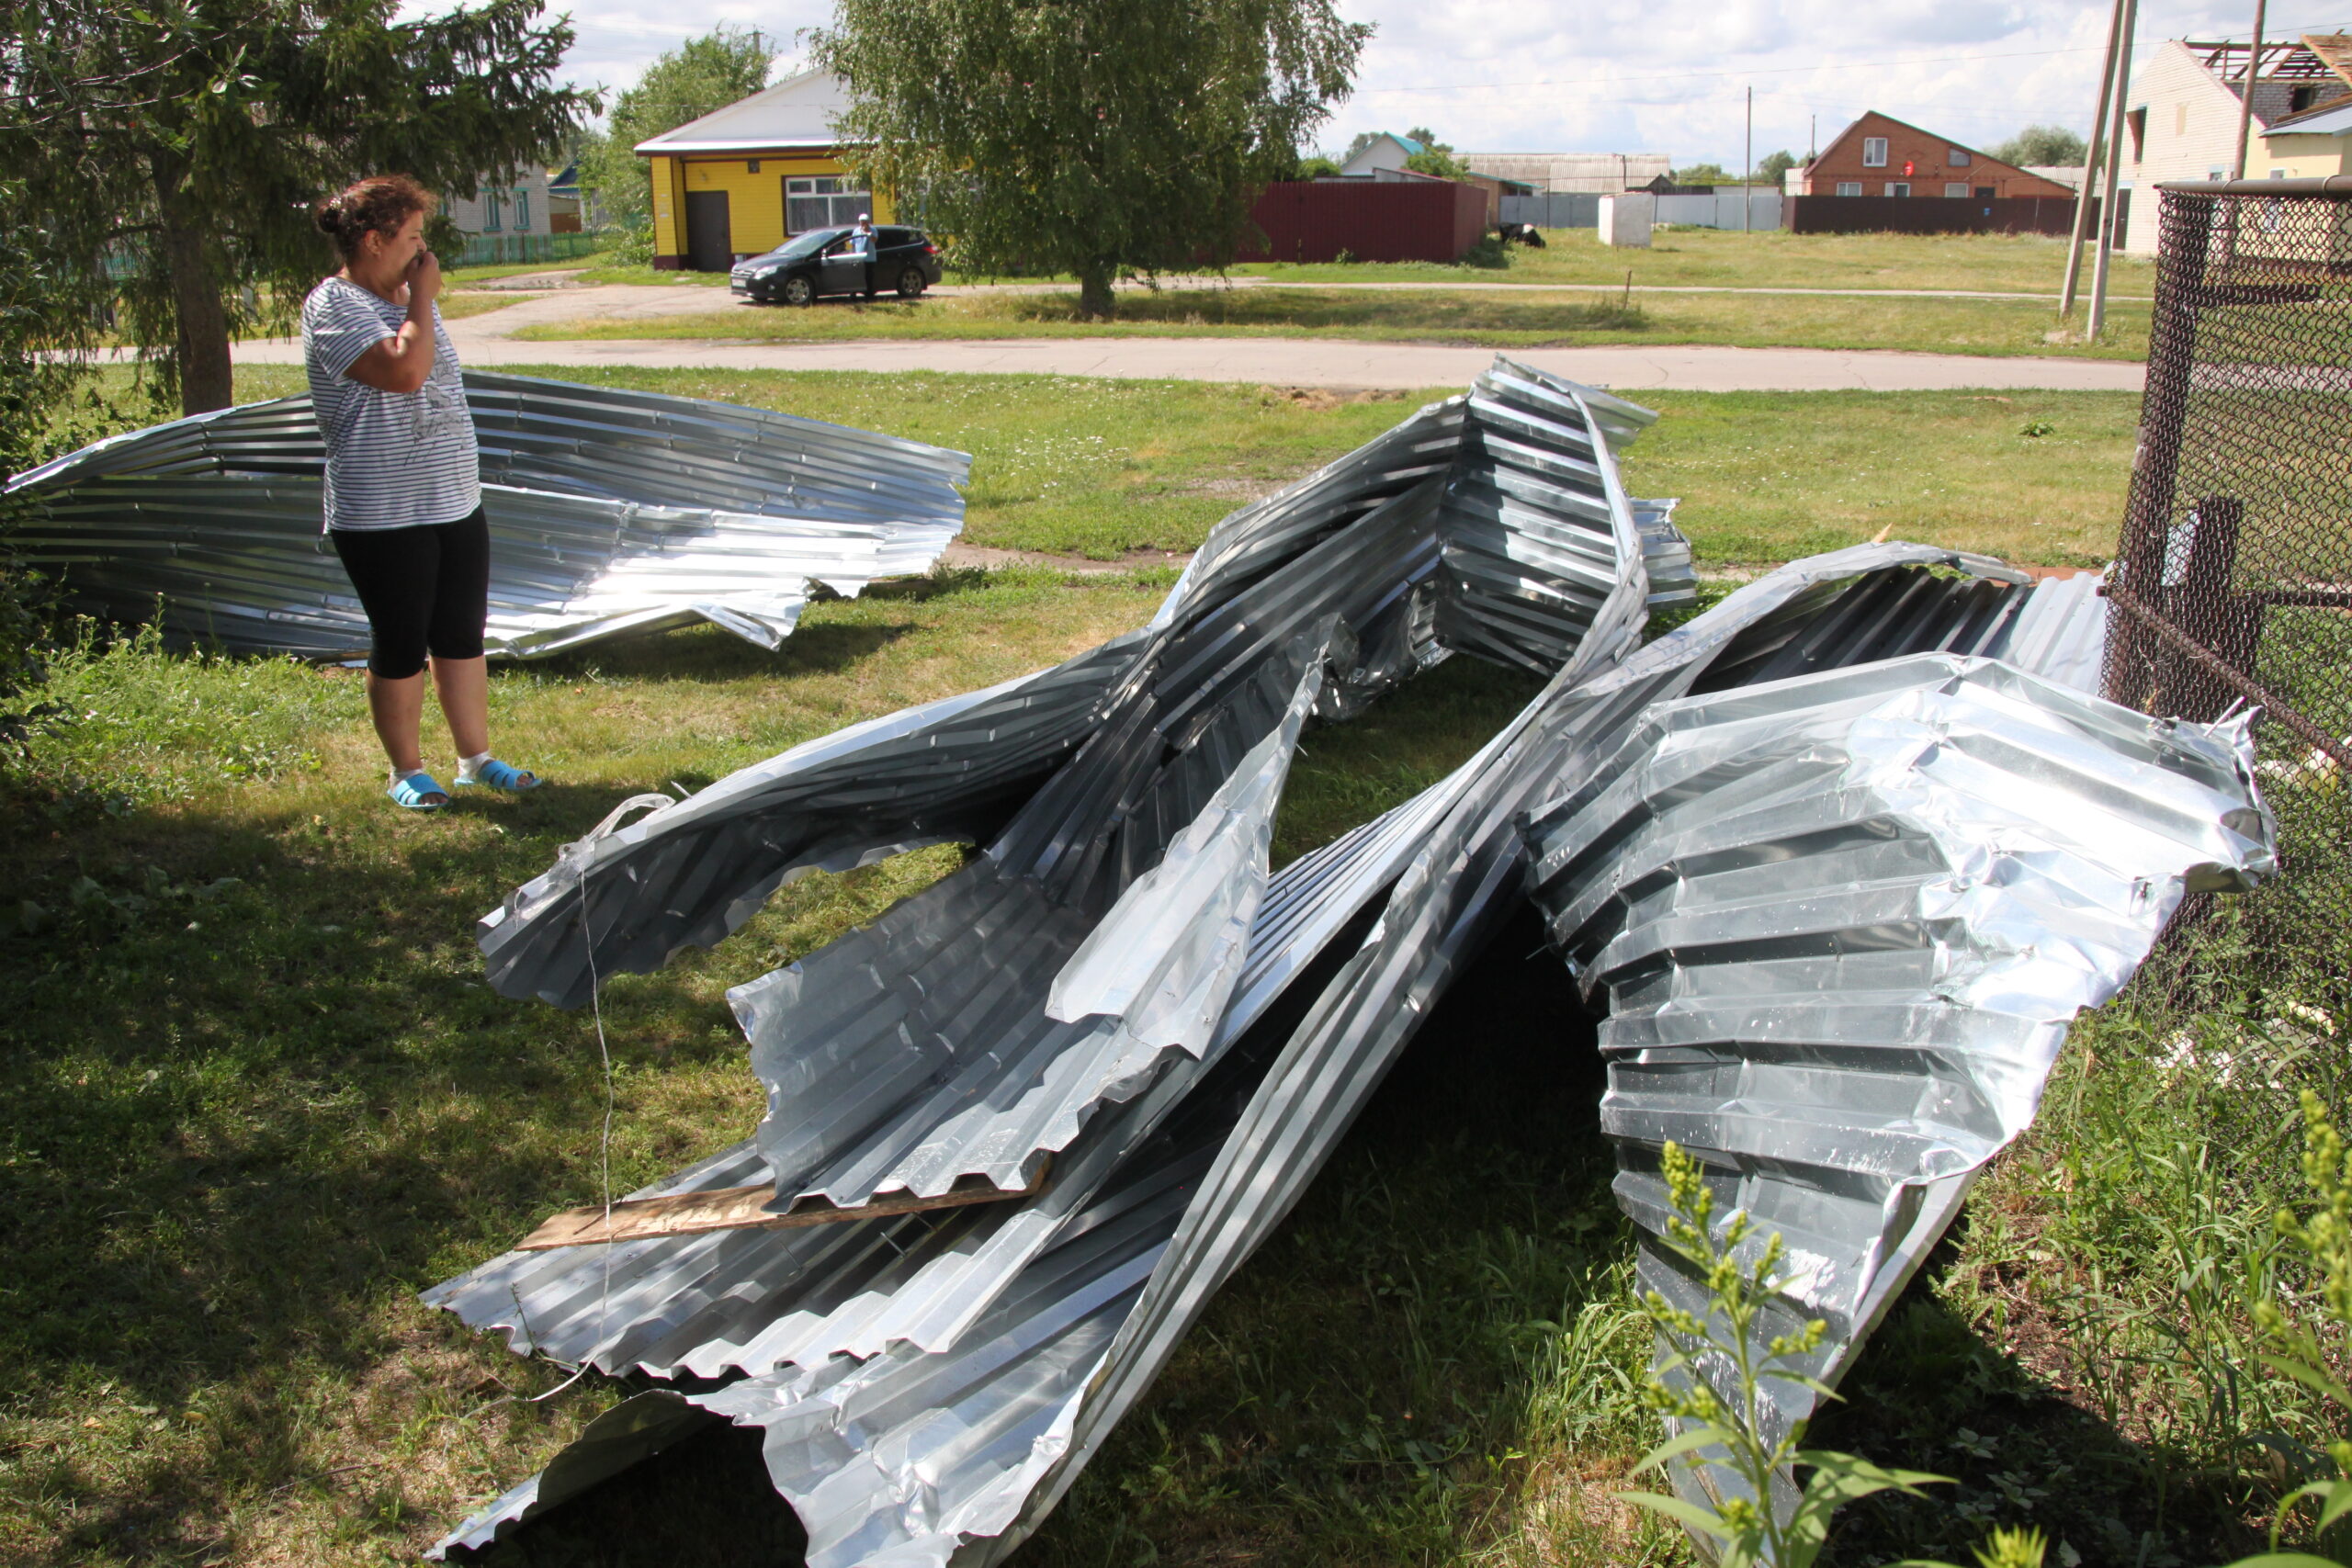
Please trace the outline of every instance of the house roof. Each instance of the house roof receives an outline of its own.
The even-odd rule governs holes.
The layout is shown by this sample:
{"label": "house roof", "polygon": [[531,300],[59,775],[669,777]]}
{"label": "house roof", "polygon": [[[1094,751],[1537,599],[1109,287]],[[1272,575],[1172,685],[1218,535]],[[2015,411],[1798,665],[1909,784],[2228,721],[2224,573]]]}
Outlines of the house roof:
{"label": "house roof", "polygon": [[2008,163],[1957,140],[1899,119],[1882,111],[1869,110],[1851,122],[1815,154],[1815,160],[1802,166],[1808,170],[1823,161],[1860,130],[1867,120],[1874,119],[1900,127],[1922,136],[1943,141],[1947,146],[1967,152],[1972,158],[2021,174],[2032,175],[2033,171]]}
{"label": "house roof", "polygon": [[2346,95],[2300,113],[2274,119],[2266,127],[2266,133],[2271,135],[2340,135],[2352,133],[2352,95]]}
{"label": "house roof", "polygon": [[812,70],[788,78],[723,108],[635,145],[634,151],[642,155],[831,148],[841,143],[833,123],[849,104],[845,82],[829,73]]}

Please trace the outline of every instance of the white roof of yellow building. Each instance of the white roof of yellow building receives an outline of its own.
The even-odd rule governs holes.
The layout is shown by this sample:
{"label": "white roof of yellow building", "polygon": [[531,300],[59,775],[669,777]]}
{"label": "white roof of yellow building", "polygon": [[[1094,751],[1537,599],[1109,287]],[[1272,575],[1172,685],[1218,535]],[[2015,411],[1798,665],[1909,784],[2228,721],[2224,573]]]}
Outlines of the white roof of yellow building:
{"label": "white roof of yellow building", "polygon": [[846,85],[841,78],[821,71],[806,71],[731,105],[635,145],[639,154],[740,153],[772,150],[829,148],[840,144],[833,122],[848,105]]}

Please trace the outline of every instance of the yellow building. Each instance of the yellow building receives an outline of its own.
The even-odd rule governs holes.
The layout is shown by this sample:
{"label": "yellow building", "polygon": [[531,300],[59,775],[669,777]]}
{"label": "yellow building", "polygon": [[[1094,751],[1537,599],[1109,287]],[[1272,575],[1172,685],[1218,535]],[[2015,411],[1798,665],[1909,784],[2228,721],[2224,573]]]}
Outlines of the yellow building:
{"label": "yellow building", "polygon": [[2250,177],[2304,178],[2352,174],[2352,96],[2345,96],[2307,111],[2273,121],[2260,138],[2259,160],[2250,159],[2246,172]]}
{"label": "yellow building", "polygon": [[862,212],[883,223],[891,218],[889,198],[869,192],[840,159],[843,149],[832,128],[847,103],[844,86],[838,77],[815,70],[787,79],[724,108],[635,146],[650,162],[656,268],[725,271],[739,258],[766,253],[806,230],[852,224]]}

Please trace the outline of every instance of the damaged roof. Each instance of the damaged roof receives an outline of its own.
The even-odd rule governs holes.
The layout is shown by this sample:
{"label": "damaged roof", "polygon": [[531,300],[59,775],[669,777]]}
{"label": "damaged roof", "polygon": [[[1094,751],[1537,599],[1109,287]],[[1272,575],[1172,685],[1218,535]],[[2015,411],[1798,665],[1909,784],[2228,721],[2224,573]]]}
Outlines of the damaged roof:
{"label": "damaged roof", "polygon": [[[852,595],[877,578],[926,571],[961,530],[968,456],[919,443],[775,412],[653,393],[468,370],[463,378],[480,446],[483,506],[493,541],[486,649],[492,658],[538,658],[595,641],[707,621],[769,649],[793,630],[813,581]],[[10,545],[19,561],[62,576],[67,609],[104,619],[138,622],[158,614],[166,637],[178,643],[321,659],[362,657],[368,647],[368,623],[339,562],[322,539],[324,448],[308,393],[219,411],[109,438],[9,479],[5,491],[29,503]]]}
{"label": "damaged roof", "polygon": [[[1793,562],[1645,645],[1648,608],[1691,596],[1688,546],[1619,479],[1616,452],[1652,415],[1501,358],[1477,386],[1220,525],[1149,625],[1036,676],[850,728],[576,845],[481,923],[493,986],[579,1006],[604,976],[724,938],[790,876],[952,839],[980,846],[965,868],[825,948],[729,993],[770,1103],[751,1137],[632,1197],[651,1205],[742,1193],[747,1225],[508,1252],[425,1295],[526,1354],[656,1380],[435,1549],[474,1547],[712,1420],[753,1427],[819,1566],[997,1562],[1035,1529],[1206,1304],[1303,1193],[1434,1002],[1510,914],[1533,900],[1602,1022],[1620,1203],[1644,1231],[1643,1278],[1680,1303],[1690,1291],[1656,1239],[1657,1148],[1672,1137],[1806,1260],[1783,1310],[1832,1321],[1818,1365],[1833,1382],[1991,1156],[2026,1125],[2069,1019],[2123,983],[2188,890],[2245,886],[2271,863],[2244,728],[2150,721],[2093,695],[2107,615],[2091,577],[2034,583],[1998,562],[1918,545],[1872,545]],[[1543,673],[1544,689],[1475,755],[1420,795],[1273,873],[1270,829],[1299,739],[1458,651]]]}

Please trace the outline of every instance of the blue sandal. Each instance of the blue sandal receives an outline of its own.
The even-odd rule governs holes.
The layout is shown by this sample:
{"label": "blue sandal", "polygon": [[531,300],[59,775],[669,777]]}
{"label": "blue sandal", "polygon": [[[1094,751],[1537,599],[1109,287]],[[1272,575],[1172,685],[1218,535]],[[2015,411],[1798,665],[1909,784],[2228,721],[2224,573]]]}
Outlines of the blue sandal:
{"label": "blue sandal", "polygon": [[539,787],[545,782],[531,771],[515,768],[494,757],[484,761],[476,776],[470,780],[459,775],[455,782],[460,788],[480,783],[506,793],[520,793]]}
{"label": "blue sandal", "polygon": [[402,808],[414,811],[432,811],[440,809],[448,804],[449,795],[430,773],[421,769],[392,781],[386,793]]}

